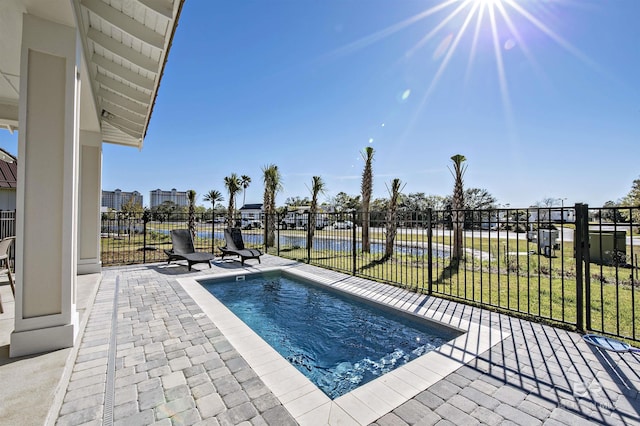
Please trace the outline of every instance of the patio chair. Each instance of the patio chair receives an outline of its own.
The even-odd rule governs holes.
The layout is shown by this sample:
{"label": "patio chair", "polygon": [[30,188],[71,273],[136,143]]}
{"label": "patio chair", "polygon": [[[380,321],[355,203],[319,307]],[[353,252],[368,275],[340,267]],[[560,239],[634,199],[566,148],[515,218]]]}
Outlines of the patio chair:
{"label": "patio chair", "polygon": [[244,265],[244,261],[248,259],[257,259],[261,264],[260,257],[263,253],[257,249],[249,249],[245,248],[240,228],[228,228],[224,230],[226,246],[222,247],[219,247],[222,253],[221,257],[223,260],[226,255],[234,255],[240,257],[242,266]]}
{"label": "patio chair", "polygon": [[616,352],[629,352],[640,355],[640,348],[631,347],[630,345],[624,342],[608,337],[598,335],[594,334],[588,334],[583,336],[583,339],[588,343],[601,349]]}
{"label": "patio chair", "polygon": [[216,255],[209,253],[195,251],[192,237],[190,231],[187,229],[175,229],[170,231],[173,246],[171,250],[164,250],[168,257],[168,265],[173,260],[186,260],[188,263],[188,268],[190,272],[193,264],[200,263],[207,263],[211,267],[210,261],[214,259]]}
{"label": "patio chair", "polygon": [[[0,269],[0,273],[7,273],[11,289],[15,298],[15,287],[12,273],[11,268],[9,261],[9,251],[11,244],[15,241],[15,236],[11,236],[0,240],[0,263],[5,267]],[[0,313],[4,313],[2,301],[0,297]]]}

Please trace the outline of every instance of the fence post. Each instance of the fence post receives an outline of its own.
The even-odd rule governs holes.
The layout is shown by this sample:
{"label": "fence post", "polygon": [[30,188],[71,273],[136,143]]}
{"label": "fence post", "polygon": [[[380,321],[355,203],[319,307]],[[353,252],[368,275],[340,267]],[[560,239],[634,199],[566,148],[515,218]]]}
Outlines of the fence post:
{"label": "fence post", "polygon": [[265,213],[264,216],[263,238],[263,242],[265,253],[268,253],[268,245],[267,238],[269,226],[269,215]]}
{"label": "fence post", "polygon": [[427,211],[427,256],[428,290],[428,294],[431,295],[433,291],[433,282],[432,278],[433,264],[432,241],[432,234],[433,236],[432,227],[432,210],[430,207]]}
{"label": "fence post", "polygon": [[147,241],[147,227],[148,215],[148,211],[144,210],[142,217],[143,221],[143,263],[146,263]]}
{"label": "fence post", "polygon": [[583,204],[581,203],[576,203],[574,207],[576,215],[575,220],[574,245],[574,251],[576,262],[576,326],[580,332],[584,330],[584,297],[583,279],[584,265],[583,261],[584,253],[584,225],[586,222],[586,218],[584,217]]}
{"label": "fence post", "polygon": [[584,240],[583,249],[584,281],[584,307],[586,313],[585,326],[584,330],[591,330],[591,306],[590,271],[590,249],[589,224],[589,215],[588,217],[589,208],[588,204],[583,204],[583,222],[584,226],[583,231],[583,242]]}
{"label": "fence post", "polygon": [[352,212],[352,267],[352,275],[356,276],[356,262],[357,258],[356,253],[356,211],[355,208]]}
{"label": "fence post", "polygon": [[280,225],[281,221],[280,220],[280,215],[277,211],[275,215],[276,222],[271,226],[274,226],[277,231],[276,240],[276,246],[277,254],[279,257],[280,253]]}
{"label": "fence post", "polygon": [[211,241],[212,239],[211,252],[213,254],[215,254],[215,243],[214,239],[215,229],[215,212],[212,205],[212,212],[211,231]]}
{"label": "fence post", "polygon": [[306,212],[307,219],[307,223],[306,227],[307,233],[306,232],[307,243],[306,241],[307,249],[307,263],[310,263],[311,251],[311,243],[312,245],[311,236],[311,218],[310,211]]}

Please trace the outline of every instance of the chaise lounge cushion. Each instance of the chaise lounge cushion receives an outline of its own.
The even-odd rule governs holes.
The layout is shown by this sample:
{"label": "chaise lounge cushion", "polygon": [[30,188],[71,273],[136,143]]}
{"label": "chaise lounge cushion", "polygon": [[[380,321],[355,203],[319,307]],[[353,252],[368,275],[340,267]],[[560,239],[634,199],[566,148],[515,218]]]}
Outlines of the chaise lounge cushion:
{"label": "chaise lounge cushion", "polygon": [[245,248],[240,228],[228,228],[224,230],[226,246],[218,248],[222,251],[222,260],[227,255],[232,255],[239,256],[241,260],[243,266],[246,259],[257,259],[261,264],[260,257],[263,253],[257,249],[249,249]]}
{"label": "chaise lounge cushion", "polygon": [[173,260],[186,260],[188,263],[188,269],[191,270],[192,265],[198,263],[207,263],[211,267],[210,261],[214,259],[216,255],[209,253],[195,251],[192,237],[190,231],[187,229],[176,229],[170,231],[171,235],[173,247],[171,250],[164,250],[168,257],[168,264]]}

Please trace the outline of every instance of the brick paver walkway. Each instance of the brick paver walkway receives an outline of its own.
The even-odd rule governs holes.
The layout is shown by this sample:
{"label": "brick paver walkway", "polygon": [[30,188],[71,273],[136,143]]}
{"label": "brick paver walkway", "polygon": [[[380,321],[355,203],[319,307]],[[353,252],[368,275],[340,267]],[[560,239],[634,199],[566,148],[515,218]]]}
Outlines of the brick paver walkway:
{"label": "brick paver walkway", "polygon": [[[57,421],[58,425],[102,424],[133,425],[163,424],[251,425],[286,425],[297,423],[245,361],[176,281],[177,277],[205,275],[239,269],[241,264],[224,262],[209,269],[203,266],[189,273],[185,266],[144,265],[103,269],[103,278],[85,329]],[[640,424],[640,358],[630,354],[603,353],[586,345],[578,334],[435,298],[426,298],[425,304],[440,313],[500,328],[511,333],[510,337],[378,420],[377,425],[482,424],[552,425],[607,424]],[[261,267],[288,264],[292,262],[264,255]],[[314,269],[307,265],[300,265],[300,269]],[[320,274],[336,274],[320,270]]]}

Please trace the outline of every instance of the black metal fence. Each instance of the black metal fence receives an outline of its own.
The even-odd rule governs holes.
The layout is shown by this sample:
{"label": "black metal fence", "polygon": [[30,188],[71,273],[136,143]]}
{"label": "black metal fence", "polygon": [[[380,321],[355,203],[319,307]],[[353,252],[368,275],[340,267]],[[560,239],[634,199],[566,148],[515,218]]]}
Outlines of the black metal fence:
{"label": "black metal fence", "polygon": [[579,204],[571,207],[481,210],[467,210],[458,212],[429,210],[418,212],[399,211],[396,223],[397,228],[390,256],[387,247],[391,242],[384,212],[373,212],[370,216],[369,249],[363,242],[361,212],[318,214],[315,230],[311,233],[306,225],[309,221],[308,214],[288,214],[292,226],[279,226],[275,254],[320,266],[434,295],[440,296],[520,315],[620,337],[640,342],[640,324],[637,317],[640,313],[638,249],[640,245],[640,207],[626,208],[592,208]]}
{"label": "black metal fence", "polygon": [[[234,225],[243,227],[243,238],[248,247],[259,247],[272,254],[426,293],[511,313],[620,337],[633,341],[640,341],[640,314],[638,249],[640,245],[640,208],[591,208],[578,203],[573,207],[449,211],[426,210],[421,212],[398,210],[394,226],[388,226],[386,212],[370,212],[369,245],[362,229],[363,216],[361,212],[319,213],[313,218],[308,212],[280,214],[258,220],[234,219]],[[187,227],[187,214],[176,214],[166,217],[135,216],[116,213],[102,215],[102,265],[166,261],[163,249],[171,247],[170,229]],[[223,217],[209,214],[196,215],[196,249],[214,253],[223,243],[223,229],[227,226]],[[273,241],[268,248],[264,241]]]}
{"label": "black metal fence", "polygon": [[[114,265],[159,262],[168,259],[163,249],[171,249],[171,243],[170,230],[188,227],[188,213],[174,213],[154,216],[146,213],[135,214],[118,212],[111,212],[102,214],[101,229],[101,261],[104,266]],[[195,215],[195,226],[196,236],[194,243],[196,250],[216,253],[216,248],[224,245],[224,229],[226,225],[226,216],[201,213]],[[249,247],[264,247],[259,221],[247,221],[238,216],[234,225],[244,228],[244,242]]]}

